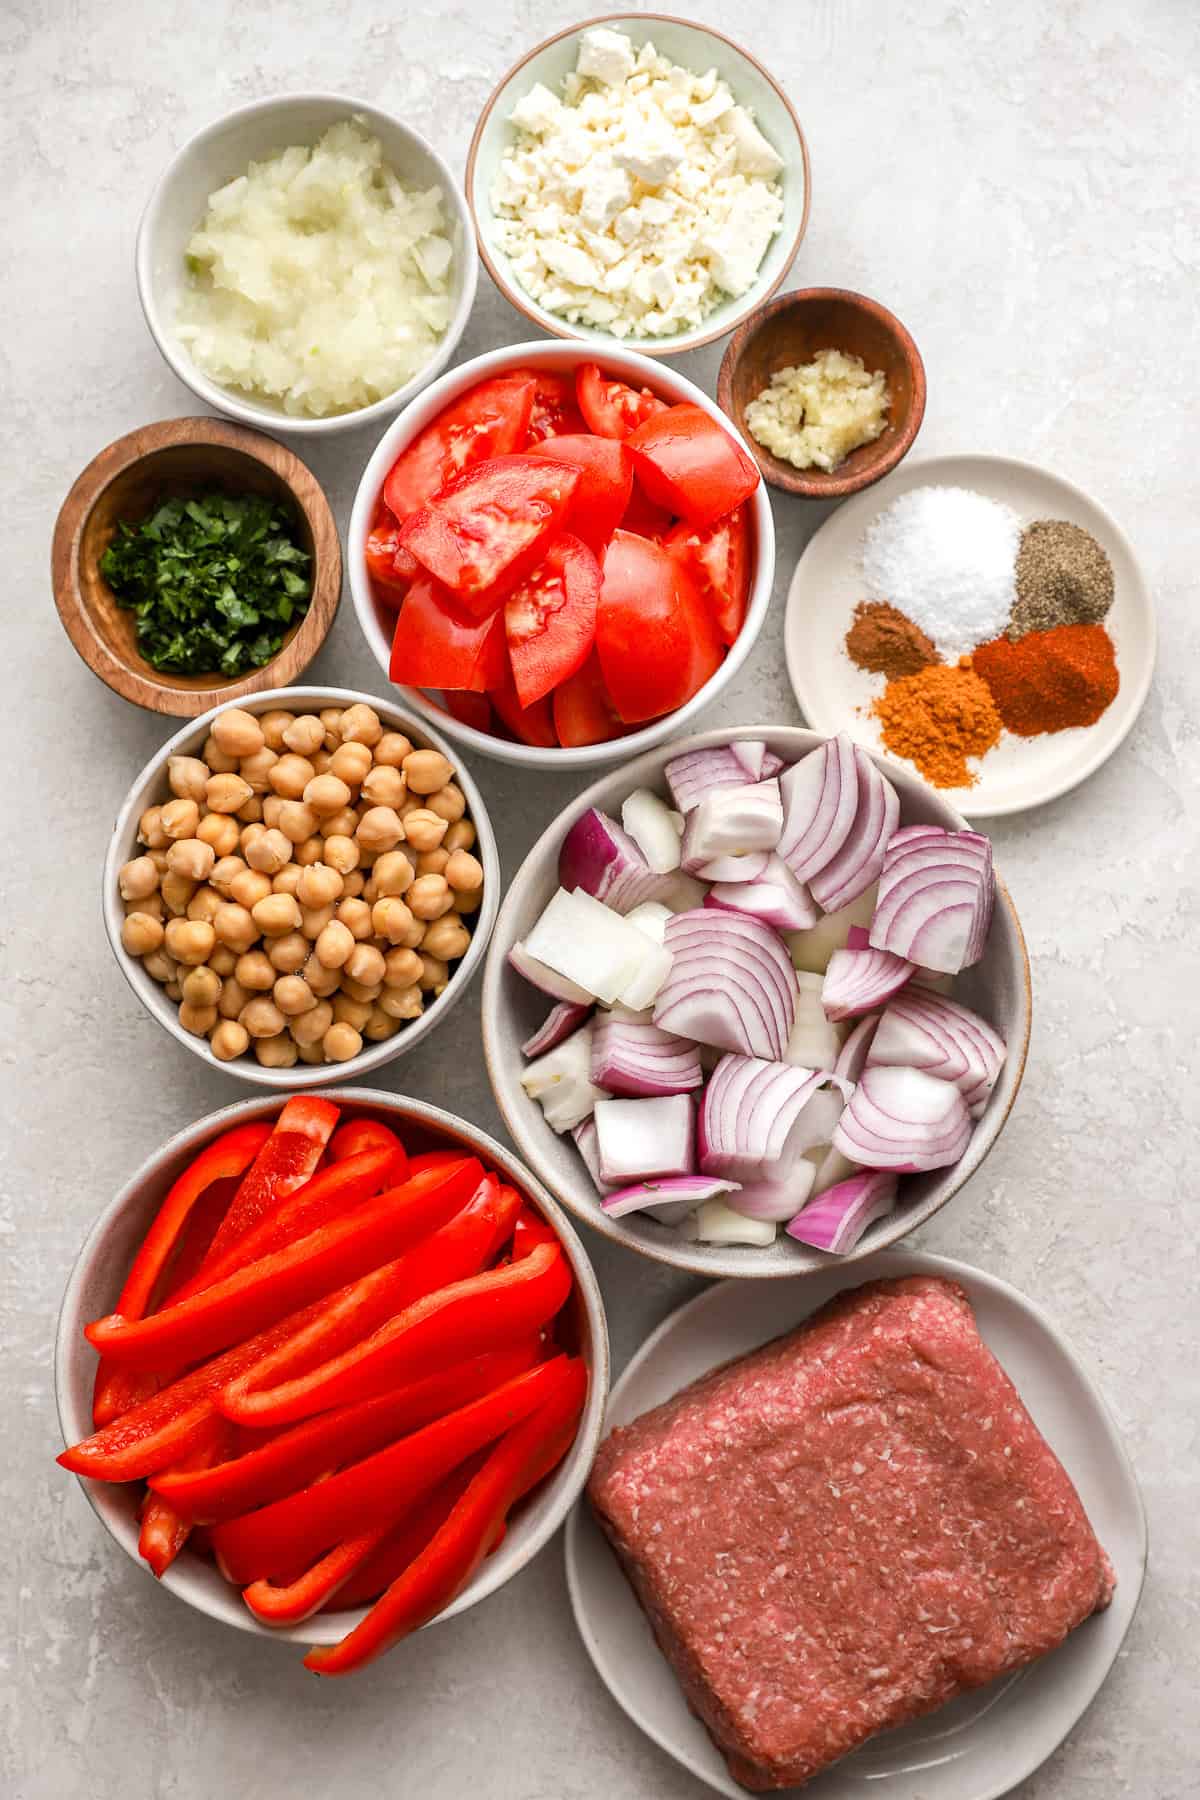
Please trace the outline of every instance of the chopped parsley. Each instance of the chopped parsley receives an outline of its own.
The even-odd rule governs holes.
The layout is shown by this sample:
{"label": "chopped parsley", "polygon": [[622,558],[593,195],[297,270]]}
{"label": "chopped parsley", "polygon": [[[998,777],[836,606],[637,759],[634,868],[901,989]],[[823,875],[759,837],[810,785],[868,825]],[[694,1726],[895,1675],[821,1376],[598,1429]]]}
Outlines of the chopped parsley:
{"label": "chopped parsley", "polygon": [[99,565],[121,607],[135,611],[138,651],[158,670],[179,674],[221,673],[231,677],[265,664],[277,654],[290,627],[307,611],[311,593],[308,553],[299,545],[293,520],[278,503],[260,496],[233,497],[217,492],[168,500],[137,525],[121,522]]}

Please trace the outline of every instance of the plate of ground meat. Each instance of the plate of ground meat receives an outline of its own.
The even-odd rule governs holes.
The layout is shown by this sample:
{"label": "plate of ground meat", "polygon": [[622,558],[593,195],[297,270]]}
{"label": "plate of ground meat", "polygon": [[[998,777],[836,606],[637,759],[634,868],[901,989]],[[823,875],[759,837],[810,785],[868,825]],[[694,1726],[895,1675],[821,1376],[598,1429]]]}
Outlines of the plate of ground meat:
{"label": "plate of ground meat", "polygon": [[1129,734],[1149,691],[1156,653],[1156,624],[1149,591],[1132,544],[1108,512],[1071,482],[1027,462],[979,454],[918,459],[837,509],[809,541],[791,580],[785,625],[785,651],[790,680],[807,724],[826,735],[846,731],[865,747],[917,772],[972,820],[1018,812],[1064,794],[1099,769]]}
{"label": "plate of ground meat", "polygon": [[1138,1603],[1146,1562],[1146,1521],[1135,1476],[1103,1402],[1070,1345],[1035,1304],[995,1277],[951,1260],[895,1249],[847,1268],[765,1286],[725,1281],[685,1304],[650,1337],[615,1385],[587,1496],[567,1523],[567,1575],[577,1623],[600,1676],[635,1723],[718,1793],[800,1792],[817,1800],[860,1800],[868,1789],[891,1800],[995,1800],[1040,1766],[1085,1711],[1115,1660]]}

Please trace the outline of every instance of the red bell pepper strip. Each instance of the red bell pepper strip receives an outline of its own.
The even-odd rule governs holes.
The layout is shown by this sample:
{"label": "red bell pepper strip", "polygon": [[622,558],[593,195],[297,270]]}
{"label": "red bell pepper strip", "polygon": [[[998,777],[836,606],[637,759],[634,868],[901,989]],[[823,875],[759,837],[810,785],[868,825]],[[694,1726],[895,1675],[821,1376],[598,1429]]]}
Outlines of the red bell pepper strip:
{"label": "red bell pepper strip", "polygon": [[427,1168],[438,1166],[455,1161],[465,1153],[462,1149],[445,1148],[422,1153],[410,1159],[409,1167],[410,1173],[415,1174]]}
{"label": "red bell pepper strip", "polygon": [[353,1630],[336,1646],[313,1648],[305,1658],[305,1666],[323,1675],[345,1675],[369,1663],[443,1610],[466,1585],[493,1544],[514,1504],[554,1467],[572,1443],[587,1391],[587,1374],[580,1359],[565,1360],[544,1366],[558,1372],[555,1386],[539,1407],[498,1443],[430,1543]]}
{"label": "red bell pepper strip", "polygon": [[[181,1515],[169,1500],[152,1492],[147,1494],[141,1513],[138,1551],[159,1580],[187,1542],[192,1529],[191,1521]],[[230,1453],[233,1431],[226,1421],[214,1417],[209,1430],[180,1466],[189,1469],[201,1469],[220,1461]]]}
{"label": "red bell pepper strip", "polygon": [[[179,1254],[199,1201],[217,1182],[244,1175],[272,1133],[269,1123],[254,1123],[232,1129],[203,1149],[172,1185],[134,1259],[115,1307],[125,1319],[140,1319],[151,1311],[168,1267]],[[126,1382],[112,1364],[102,1361],[97,1371],[93,1397],[93,1421],[99,1429],[144,1396],[144,1384]]]}
{"label": "red bell pepper strip", "polygon": [[[463,1211],[406,1255],[330,1299],[324,1311],[305,1332],[248,1368],[223,1389],[216,1402],[221,1413],[243,1426],[280,1425],[308,1415],[310,1407],[293,1414],[286,1404],[295,1378],[302,1379],[311,1369],[366,1339],[375,1330],[425,1296],[482,1270],[512,1227],[513,1211],[494,1176],[487,1176]],[[445,1357],[447,1363],[460,1362],[471,1350]]]}
{"label": "red bell pepper strip", "polygon": [[537,1363],[541,1351],[538,1341],[532,1337],[521,1344],[462,1362],[394,1392],[325,1413],[280,1433],[261,1446],[213,1466],[169,1470],[151,1479],[152,1488],[176,1507],[184,1518],[206,1522],[234,1517],[284,1497],[315,1481],[324,1472],[353,1462],[485,1394]]}
{"label": "red bell pepper strip", "polygon": [[381,1526],[392,1527],[406,1510],[455,1467],[529,1415],[561,1382],[561,1358],[539,1365],[374,1454],[268,1506],[214,1526],[213,1542],[218,1561],[228,1578],[240,1585],[305,1569],[331,1546]]}
{"label": "red bell pepper strip", "polygon": [[526,1256],[539,1245],[557,1242],[557,1235],[541,1214],[529,1202],[524,1202],[515,1222],[513,1238],[512,1255],[514,1262]]}
{"label": "red bell pepper strip", "polygon": [[572,1277],[558,1243],[540,1246],[520,1262],[483,1272],[427,1293],[351,1348],[287,1382],[254,1394],[251,1409],[227,1389],[217,1402],[224,1415],[244,1423],[281,1424],[391,1389],[401,1382],[419,1379],[441,1365],[500,1347],[534,1333],[560,1310],[571,1292]]}
{"label": "red bell pepper strip", "polygon": [[336,1594],[324,1603],[323,1610],[342,1610],[364,1605],[378,1598],[424,1549],[444,1522],[486,1459],[486,1450],[465,1462],[410,1510],[384,1538],[375,1551],[352,1572]]}
{"label": "red bell pepper strip", "polygon": [[318,1096],[301,1095],[288,1100],[242,1182],[211,1249],[214,1259],[223,1255],[234,1241],[253,1226],[275,1203],[302,1185],[313,1175],[339,1118],[339,1108]]}
{"label": "red bell pepper strip", "polygon": [[243,1599],[253,1614],[264,1624],[281,1627],[301,1622],[335,1598],[339,1590],[363,1565],[371,1560],[389,1534],[389,1528],[384,1525],[339,1544],[292,1582],[283,1586],[266,1580],[253,1582],[243,1590]]}
{"label": "red bell pepper strip", "polygon": [[387,1263],[453,1216],[482,1172],[480,1163],[470,1160],[457,1168],[434,1169],[367,1202],[346,1218],[317,1228],[305,1237],[259,1259],[195,1295],[145,1319],[128,1323],[117,1314],[91,1322],[84,1333],[99,1351],[135,1367],[194,1362],[218,1352],[302,1306]]}
{"label": "red bell pepper strip", "polygon": [[331,1161],[340,1161],[370,1149],[390,1149],[395,1160],[395,1169],[386,1185],[396,1185],[407,1177],[408,1169],[408,1156],[397,1134],[379,1121],[368,1118],[357,1118],[348,1121],[337,1128],[329,1143],[329,1156]]}

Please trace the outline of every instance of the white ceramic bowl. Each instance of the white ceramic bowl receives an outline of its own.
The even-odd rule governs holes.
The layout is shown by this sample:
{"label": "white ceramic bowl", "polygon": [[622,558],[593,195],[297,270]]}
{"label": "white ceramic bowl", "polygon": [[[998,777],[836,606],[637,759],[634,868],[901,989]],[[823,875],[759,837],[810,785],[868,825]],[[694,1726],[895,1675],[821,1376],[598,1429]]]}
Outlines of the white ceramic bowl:
{"label": "white ceramic bowl", "polygon": [[558,336],[586,341],[595,351],[616,343],[611,333],[599,328],[573,324],[540,306],[522,286],[497,242],[490,196],[497,169],[516,135],[509,119],[515,104],[539,82],[557,93],[566,74],[575,68],[581,32],[599,24],[624,32],[638,48],[648,40],[676,64],[701,74],[713,67],[728,84],[736,100],[752,109],[759,127],[783,161],[783,216],[751,286],[741,297],[724,299],[697,328],[667,337],[630,337],[620,340],[625,348],[665,357],[697,348],[730,332],[781,285],[789,271],[807,226],[811,195],[811,178],[807,145],[797,116],[785,92],[761,63],[722,33],[680,18],[656,13],[617,14],[587,20],[557,33],[531,50],[504,75],[483,109],[468,154],[465,183],[483,260],[494,281],[514,306],[539,327]]}
{"label": "white ceramic bowl", "polygon": [[[479,382],[519,366],[571,373],[583,362],[597,360],[597,352],[581,345],[541,341],[506,347],[478,357],[453,369],[422,394],[385,432],[364,471],[355,497],[347,539],[347,568],[355,611],[368,643],[384,675],[388,676],[395,613],[375,600],[365,565],[365,545],[384,480],[396,458],[443,408]],[[774,528],[767,484],[761,480],[749,503],[753,513],[755,540],[754,566],[745,622],[737,639],[712,677],[684,706],[626,736],[606,742],[575,748],[542,748],[501,738],[455,721],[416,688],[399,688],[404,702],[429,722],[478,752],[514,765],[554,770],[597,767],[660,744],[674,736],[721,692],[745,661],[764,622],[771,598],[775,564]],[[670,401],[698,404],[736,438],[737,434],[726,415],[699,387],[675,371],[610,343],[598,358],[606,371],[636,387],[648,386]]]}
{"label": "white ceramic bowl", "polygon": [[[473,230],[463,191],[434,147],[400,119],[360,99],[322,92],[275,96],[241,107],[200,130],[177,151],[151,195],[140,224],[136,248],[136,282],[147,325],[165,361],[198,398],[217,411],[262,429],[313,436],[359,428],[389,418],[447,365],[462,336],[474,299],[479,269]],[[273,402],[218,385],[200,368],[176,334],[175,317],[185,278],[185,247],[205,213],[210,194],[248,169],[249,163],[294,145],[312,146],[326,129],[354,115],[360,116],[371,133],[380,139],[387,163],[407,186],[442,189],[453,237],[454,308],[448,329],[428,363],[404,386],[368,406],[323,418],[295,417]]]}
{"label": "white ceramic bowl", "polygon": [[[605,1311],[596,1278],[579,1237],[553,1200],[509,1151],[467,1122],[423,1102],[368,1088],[336,1089],[326,1093],[349,1116],[376,1116],[398,1129],[409,1149],[460,1143],[498,1169],[536,1204],[556,1232],[575,1274],[574,1329],[589,1372],[589,1390],[575,1443],[552,1477],[514,1514],[502,1545],[439,1618],[453,1617],[493,1592],[520,1570],[550,1538],[583,1488],[598,1444],[609,1382],[609,1356]],[[223,1109],[186,1128],[149,1158],[93,1224],[68,1281],[58,1320],[55,1356],[55,1383],[60,1426],[67,1446],[90,1434],[92,1393],[97,1357],[83,1335],[83,1324],[110,1311],[132,1258],[169,1186],[204,1146],[235,1125],[276,1115],[282,1101],[276,1096],[263,1096]],[[160,1586],[208,1616],[267,1640],[329,1645],[338,1641],[364,1616],[363,1609],[319,1615],[295,1627],[276,1631],[259,1623],[212,1563],[186,1550],[163,1576]],[[117,1544],[149,1575],[138,1551],[140,1483],[116,1485],[79,1478],[88,1502]]]}
{"label": "white ceramic bowl", "polygon": [[[563,1204],[601,1233],[655,1260],[708,1277],[785,1277],[830,1267],[832,1258],[780,1234],[771,1247],[720,1247],[686,1242],[675,1230],[634,1214],[615,1221],[601,1210],[598,1194],[569,1134],[560,1137],[546,1124],[540,1106],[526,1095],[519,1081],[525,1063],[519,1047],[546,1015],[550,1003],[510,968],[509,950],[528,933],[557,888],[559,848],[569,827],[592,806],[619,817],[622,799],[644,785],[665,792],[664,765],[680,752],[746,738],[763,739],[780,757],[793,762],[824,740],[804,728],[748,726],[698,735],[642,756],[596,782],[567,807],[537,840],[509,887],[497,921],[485,970],[481,1012],[484,1049],[491,1085],[511,1136],[530,1166]],[[905,1179],[900,1206],[868,1228],[854,1251],[836,1261],[848,1264],[889,1245],[927,1221],[959,1191],[979,1167],[1007,1120],[1024,1073],[1031,1022],[1031,984],[1028,958],[1015,907],[999,880],[995,916],[983,959],[955,980],[954,993],[1000,1030],[1008,1048],[1007,1060],[962,1158],[953,1166]],[[886,770],[900,797],[902,824],[931,822],[949,829],[964,829],[963,818],[912,773],[889,765]]]}
{"label": "white ceramic bowl", "polygon": [[[298,686],[272,690],[219,706],[186,725],[163,745],[136,778],[116,818],[105,861],[102,890],[103,920],[112,950],[128,983],[147,1010],[179,1042],[213,1068],[261,1086],[288,1092],[366,1074],[411,1051],[449,1012],[464,993],[480,963],[497,914],[501,875],[494,835],[481,794],[458,752],[434,731],[388,702],[354,690]],[[424,1012],[389,1039],[368,1045],[359,1055],[343,1063],[304,1064],[278,1069],[263,1067],[250,1055],[225,1063],[215,1057],[207,1041],[182,1029],[176,1004],[120,942],[124,913],[116,879],[123,864],[141,852],[136,833],[142,811],[168,797],[167,762],[173,755],[198,755],[216,716],[233,704],[256,715],[280,708],[300,713],[357,703],[371,705],[388,728],[405,733],[417,746],[440,750],[456,768],[454,778],[467,799],[467,814],[478,831],[474,852],[484,868],[483,899],[472,921],[472,941],[442,994]]]}

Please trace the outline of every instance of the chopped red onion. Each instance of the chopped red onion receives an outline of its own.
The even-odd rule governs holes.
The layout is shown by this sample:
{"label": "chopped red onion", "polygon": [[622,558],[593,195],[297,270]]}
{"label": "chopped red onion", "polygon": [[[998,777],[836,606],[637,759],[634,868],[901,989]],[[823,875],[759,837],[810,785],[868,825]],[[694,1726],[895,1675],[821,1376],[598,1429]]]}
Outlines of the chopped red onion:
{"label": "chopped red onion", "polygon": [[523,942],[517,942],[509,951],[507,960],[518,974],[541,992],[561,1001],[587,1007],[592,1003],[592,996],[577,983],[562,976],[530,954]]}
{"label": "chopped red onion", "polygon": [[540,1104],[547,1123],[558,1133],[571,1130],[591,1114],[597,1101],[606,1097],[590,1081],[592,1025],[588,1024],[524,1069],[520,1079],[526,1093]]}
{"label": "chopped red onion", "polygon": [[857,1083],[867,1062],[871,1045],[879,1023],[879,1015],[873,1015],[860,1019],[842,1045],[834,1064],[834,1072],[848,1082]]}
{"label": "chopped red onion", "polygon": [[681,861],[684,869],[695,875],[719,857],[745,855],[757,851],[772,851],[778,842],[783,823],[783,812],[779,781],[772,781],[721,789],[707,795],[687,814],[681,848]]}
{"label": "chopped red onion", "polygon": [[586,1018],[590,1010],[590,1003],[558,1002],[552,1009],[543,1023],[521,1046],[522,1054],[527,1058],[537,1057],[553,1049],[573,1032]]}
{"label": "chopped red onion", "polygon": [[780,1061],[793,1025],[798,993],[795,972],[778,936],[766,926],[742,914],[704,908],[673,916],[666,927],[666,948],[674,960],[655,1004],[655,1023],[682,1036],[771,1061]]}
{"label": "chopped red onion", "polygon": [[622,806],[622,826],[654,874],[666,874],[680,866],[680,834],[674,823],[675,816],[660,797],[648,789],[639,789],[627,797]]}
{"label": "chopped red onion", "polygon": [[755,1180],[743,1183],[736,1194],[727,1201],[730,1208],[748,1218],[781,1223],[793,1218],[810,1196],[815,1172],[813,1163],[803,1156],[786,1162]]}
{"label": "chopped red onion", "polygon": [[746,785],[751,779],[742,763],[729,747],[714,747],[684,753],[670,760],[665,767],[665,776],[676,806],[685,815],[709,793],[719,789]]}
{"label": "chopped red onion", "polygon": [[821,1003],[827,1018],[837,1021],[854,1018],[879,1009],[906,984],[913,971],[913,964],[888,952],[871,948],[865,931],[855,926],[851,931],[847,948],[834,952],[827,967],[821,992]]}
{"label": "chopped red onion", "polygon": [[827,912],[837,911],[859,896],[878,879],[887,847],[896,830],[899,818],[899,799],[895,789],[864,750],[855,745],[854,756],[858,778],[857,809],[850,832],[834,857],[810,879],[813,898]]}
{"label": "chopped red onion", "polygon": [[759,779],[769,779],[780,774],[786,766],[784,760],[768,749],[764,753]]}
{"label": "chopped red onion", "polygon": [[977,1014],[955,1001],[933,992],[904,990],[885,1009],[869,1053],[868,1066],[910,1066],[956,1085],[974,1117],[982,1112],[1006,1058],[1006,1047],[1000,1035]]}
{"label": "chopped red onion", "polygon": [[884,857],[870,939],[872,946],[891,952],[928,969],[954,974],[978,961],[986,944],[994,903],[994,881],[990,840],[971,831],[954,832],[920,825],[894,833]]}
{"label": "chopped red onion", "polygon": [[830,1188],[812,1201],[786,1227],[788,1235],[801,1242],[834,1254],[844,1254],[855,1247],[868,1225],[894,1209],[898,1182],[890,1171],[874,1170],[856,1174]]}
{"label": "chopped red onion", "polygon": [[780,779],[785,821],[777,850],[799,881],[807,882],[833,861],[850,834],[858,808],[859,776],[852,742],[841,733],[786,770]]}
{"label": "chopped red onion", "polygon": [[820,1144],[805,1152],[806,1159],[811,1160],[816,1171],[810,1194],[814,1197],[856,1172],[858,1167],[830,1144]]}
{"label": "chopped red onion", "polygon": [[753,1057],[730,1055],[722,1059],[710,1077],[701,1102],[697,1135],[699,1167],[707,1173],[744,1181],[753,1180],[783,1157],[793,1127],[825,1077],[819,1072]]}
{"label": "chopped red onion", "polygon": [[777,854],[767,856],[761,875],[752,878],[744,873],[734,878],[714,877],[714,885],[703,903],[707,906],[748,914],[779,932],[805,930],[816,924],[820,914],[809,893]]}
{"label": "chopped red onion", "polygon": [[763,763],[768,753],[764,740],[746,739],[733,739],[728,746],[732,754],[745,770],[749,780],[756,783],[763,779]]}
{"label": "chopped red onion", "polygon": [[765,1248],[775,1242],[778,1226],[772,1221],[748,1218],[736,1212],[719,1197],[703,1203],[684,1218],[679,1227],[680,1235],[687,1241],[724,1246],[740,1245]]}
{"label": "chopped red onion", "polygon": [[[765,850],[743,854],[730,854],[720,855],[701,865],[695,870],[695,874],[703,881],[714,883],[749,884],[762,878],[773,855]],[[702,903],[708,903],[706,895]]]}
{"label": "chopped red onion", "polygon": [[625,915],[627,923],[634,926],[659,945],[664,943],[666,925],[672,915],[671,909],[657,902],[643,902]]}
{"label": "chopped red onion", "polygon": [[951,1164],[960,1158],[971,1136],[971,1120],[963,1098],[956,1086],[909,1067],[866,1067],[833,1134],[832,1144],[851,1160],[863,1166],[900,1172],[923,1171]]}
{"label": "chopped red onion", "polygon": [[594,1023],[592,1039],[591,1082],[611,1094],[632,1097],[681,1094],[704,1085],[698,1047],[688,1039],[680,1038],[649,1023],[628,1022],[601,1015]]}
{"label": "chopped red onion", "polygon": [[587,1118],[572,1128],[570,1134],[574,1140],[584,1163],[596,1187],[602,1194],[612,1191],[609,1185],[603,1182],[600,1175],[598,1142],[594,1116],[590,1114]]}
{"label": "chopped red onion", "polygon": [[664,1223],[676,1223],[703,1202],[737,1190],[737,1184],[710,1177],[690,1175],[645,1182],[614,1190],[602,1199],[602,1209],[609,1217],[620,1218],[637,1211],[645,1211]]}
{"label": "chopped red onion", "polygon": [[801,1067],[829,1069],[835,1067],[841,1045],[842,1029],[827,1018],[821,1004],[822,977],[807,971],[796,971],[797,1003],[792,1031],[782,1060]]}
{"label": "chopped red onion", "polygon": [[631,836],[614,819],[593,807],[578,818],[565,836],[559,855],[559,884],[569,892],[581,890],[622,916],[644,901],[657,901],[676,907],[700,903],[691,899],[696,886],[676,868],[660,873],[651,868]]}
{"label": "chopped red onion", "polygon": [[596,1125],[601,1179],[607,1184],[625,1185],[647,1180],[694,1173],[694,1108],[687,1094],[667,1097],[628,1099],[599,1098],[594,1107]]}
{"label": "chopped red onion", "polygon": [[652,1002],[670,965],[668,956],[653,940],[617,912],[579,888],[572,892],[559,888],[526,939],[527,953],[583,989],[584,993],[608,1004],[617,999],[636,1008]]}

